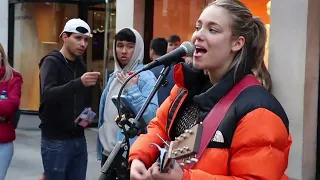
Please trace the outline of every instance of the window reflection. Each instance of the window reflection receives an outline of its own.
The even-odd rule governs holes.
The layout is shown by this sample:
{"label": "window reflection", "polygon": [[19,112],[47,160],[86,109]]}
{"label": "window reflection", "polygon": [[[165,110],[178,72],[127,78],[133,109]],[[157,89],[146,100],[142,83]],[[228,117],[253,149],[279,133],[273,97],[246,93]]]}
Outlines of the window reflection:
{"label": "window reflection", "polygon": [[[172,34],[176,34],[180,36],[182,42],[185,41],[190,41],[193,31],[194,33],[195,23],[202,11],[209,3],[215,0],[191,0],[187,1],[183,0],[154,0],[154,14],[153,33],[153,37],[162,37],[166,38]],[[265,56],[265,63],[268,68],[269,41],[270,19],[270,14],[271,0],[239,0],[242,2],[249,8],[254,16],[260,17],[262,21],[266,24],[267,32],[267,38]]]}
{"label": "window reflection", "polygon": [[106,18],[105,11],[105,4],[100,4],[102,5],[97,5],[93,6],[92,10],[89,10],[89,18],[91,18],[91,22],[92,22],[91,26],[93,35],[92,42],[92,60],[95,61],[99,60],[101,61],[103,60],[104,50],[105,29],[105,16]]}
{"label": "window reflection", "polygon": [[103,85],[106,85],[106,82],[110,74],[113,72],[114,68],[114,61],[113,46],[113,42],[116,32],[115,34],[116,28],[116,1],[114,0],[113,1],[109,1],[106,12],[108,13],[108,17],[109,17],[107,20],[108,27],[107,32],[107,41],[108,45],[106,49],[107,49],[105,69],[105,84]]}
{"label": "window reflection", "polygon": [[111,2],[107,4],[100,4],[92,6],[89,6],[88,17],[88,22],[92,30],[93,36],[88,47],[87,52],[87,65],[89,71],[97,71],[101,73],[101,75],[96,85],[92,89],[92,108],[95,112],[99,113],[99,104],[101,95],[103,91],[107,75],[108,74],[113,71],[114,64],[109,60],[112,59],[112,44],[114,35],[115,25],[115,2]]}
{"label": "window reflection", "polygon": [[187,1],[183,0],[156,0],[154,3],[154,14],[153,33],[153,37],[162,37],[166,38],[171,35],[174,34],[180,35],[181,41],[188,41],[190,40],[195,27],[195,23],[199,16],[203,8],[206,6],[207,2],[206,0],[191,0]]}
{"label": "window reflection", "polygon": [[265,54],[264,59],[266,67],[268,68],[269,50],[269,45],[270,19],[270,15],[271,1],[269,0],[258,0],[254,1],[250,0],[239,0],[242,2],[250,9],[253,15],[253,16],[257,16],[261,18],[261,20],[265,23],[267,32],[267,37],[265,49]]}
{"label": "window reflection", "polygon": [[[22,74],[24,81],[22,88],[21,104],[20,108],[24,110],[34,111],[38,111],[40,102],[39,81],[39,69],[38,64],[43,56],[55,49],[60,49],[62,44],[58,37],[62,28],[66,21],[72,18],[76,18],[78,15],[78,5],[74,4],[39,3],[25,3],[23,4],[15,4],[15,17],[23,17],[21,18],[15,18],[14,27],[14,68]],[[50,19],[36,17],[40,14]],[[50,23],[44,22],[49,21]],[[29,18],[22,18],[27,17]]]}

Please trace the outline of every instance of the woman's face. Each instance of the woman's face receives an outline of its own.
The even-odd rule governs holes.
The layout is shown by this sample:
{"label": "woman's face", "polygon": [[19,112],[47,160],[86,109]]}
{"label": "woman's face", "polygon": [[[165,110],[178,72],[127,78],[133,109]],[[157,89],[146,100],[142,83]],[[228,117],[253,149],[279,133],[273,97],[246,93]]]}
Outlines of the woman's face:
{"label": "woman's face", "polygon": [[230,66],[234,56],[235,52],[241,49],[242,45],[239,48],[239,38],[233,38],[231,26],[232,20],[227,10],[221,7],[211,5],[204,10],[201,14],[199,18],[196,23],[196,29],[192,37],[192,41],[196,48],[194,55],[193,64],[195,68],[200,69],[208,70],[209,71],[216,70],[224,66]]}

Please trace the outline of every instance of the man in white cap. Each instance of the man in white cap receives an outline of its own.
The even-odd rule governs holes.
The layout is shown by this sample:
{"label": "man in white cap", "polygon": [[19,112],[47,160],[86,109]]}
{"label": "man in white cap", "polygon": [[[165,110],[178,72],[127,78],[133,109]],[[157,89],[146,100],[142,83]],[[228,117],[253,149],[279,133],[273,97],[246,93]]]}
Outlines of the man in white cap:
{"label": "man in white cap", "polygon": [[80,19],[71,19],[66,24],[60,36],[64,42],[60,51],[56,50],[53,51],[41,59],[39,66],[40,70],[40,92],[41,96],[40,101],[39,116],[41,120],[40,128],[42,137],[41,144],[41,152],[45,175],[45,180],[85,180],[86,176],[88,156],[86,140],[84,134],[84,128],[74,122],[84,109],[90,107],[91,99],[90,87],[95,85],[100,74],[99,72],[88,72],[85,64],[81,56],[87,48],[88,44],[88,39],[92,37],[89,25],[84,21]]}

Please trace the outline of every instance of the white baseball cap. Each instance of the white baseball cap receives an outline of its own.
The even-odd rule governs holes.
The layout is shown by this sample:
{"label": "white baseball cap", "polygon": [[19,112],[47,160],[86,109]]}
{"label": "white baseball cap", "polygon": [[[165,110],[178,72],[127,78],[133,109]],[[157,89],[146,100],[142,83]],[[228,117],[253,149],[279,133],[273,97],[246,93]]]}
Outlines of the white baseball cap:
{"label": "white baseball cap", "polygon": [[73,18],[75,19],[70,19],[65,25],[63,30],[60,35],[60,37],[61,37],[63,33],[67,32],[76,33],[82,34],[87,36],[92,37],[91,31],[90,27],[86,22],[79,18]]}

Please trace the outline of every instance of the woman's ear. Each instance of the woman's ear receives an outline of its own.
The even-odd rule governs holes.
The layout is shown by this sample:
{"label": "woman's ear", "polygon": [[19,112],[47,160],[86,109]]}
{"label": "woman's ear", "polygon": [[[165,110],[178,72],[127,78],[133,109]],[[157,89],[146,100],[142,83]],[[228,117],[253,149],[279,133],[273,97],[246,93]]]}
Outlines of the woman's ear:
{"label": "woman's ear", "polygon": [[243,36],[239,36],[238,38],[233,41],[232,48],[231,50],[234,52],[236,52],[240,50],[243,46],[245,42],[245,38]]}

